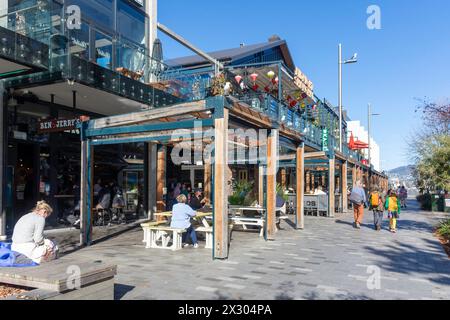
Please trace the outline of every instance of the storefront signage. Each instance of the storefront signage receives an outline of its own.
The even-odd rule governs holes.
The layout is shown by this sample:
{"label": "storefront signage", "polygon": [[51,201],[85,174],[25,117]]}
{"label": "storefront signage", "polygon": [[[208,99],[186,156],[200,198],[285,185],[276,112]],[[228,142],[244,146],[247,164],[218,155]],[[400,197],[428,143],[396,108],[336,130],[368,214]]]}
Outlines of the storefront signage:
{"label": "storefront signage", "polygon": [[57,132],[68,131],[77,129],[77,126],[81,121],[79,117],[78,118],[68,119],[53,119],[41,120],[39,123],[39,127],[38,132],[42,134],[43,133]]}
{"label": "storefront signage", "polygon": [[328,144],[328,128],[327,130],[326,128],[322,130],[322,151],[327,152],[329,151]]}

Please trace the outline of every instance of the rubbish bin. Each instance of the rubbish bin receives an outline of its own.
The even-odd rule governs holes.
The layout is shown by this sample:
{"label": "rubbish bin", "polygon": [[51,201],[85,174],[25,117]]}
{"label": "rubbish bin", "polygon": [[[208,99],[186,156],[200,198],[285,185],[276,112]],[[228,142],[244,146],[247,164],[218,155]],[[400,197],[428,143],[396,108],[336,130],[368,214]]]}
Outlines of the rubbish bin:
{"label": "rubbish bin", "polygon": [[437,212],[439,211],[438,204],[440,196],[435,194],[431,196],[431,205],[432,203],[431,208],[432,212]]}
{"label": "rubbish bin", "polygon": [[438,207],[437,211],[441,212],[445,212],[445,199],[444,195],[440,195],[438,200],[437,201],[437,209]]}

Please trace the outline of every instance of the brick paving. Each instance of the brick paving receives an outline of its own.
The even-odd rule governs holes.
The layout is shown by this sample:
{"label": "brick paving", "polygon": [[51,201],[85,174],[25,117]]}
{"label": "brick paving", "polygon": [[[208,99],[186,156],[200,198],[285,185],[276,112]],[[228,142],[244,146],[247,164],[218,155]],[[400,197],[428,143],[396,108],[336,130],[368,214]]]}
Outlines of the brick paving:
{"label": "brick paving", "polygon": [[[361,230],[352,229],[352,214],[341,215],[334,219],[311,217],[306,217],[304,231],[293,230],[288,221],[276,235],[276,241],[266,242],[255,233],[234,231],[232,238],[229,259],[224,261],[212,261],[211,250],[187,248],[177,252],[144,248],[141,230],[137,228],[95,245],[69,254],[76,262],[77,256],[119,265],[115,291],[115,299],[178,299],[182,300],[199,299],[386,299],[450,299],[450,261],[439,242],[432,234],[432,227],[443,217],[419,211],[415,201],[410,201],[411,207],[402,213],[397,234],[392,234],[387,230],[388,222],[384,222],[384,230],[376,233],[372,228],[372,215],[367,213]],[[379,289],[369,289],[368,280],[371,275],[370,271],[380,269]]]}

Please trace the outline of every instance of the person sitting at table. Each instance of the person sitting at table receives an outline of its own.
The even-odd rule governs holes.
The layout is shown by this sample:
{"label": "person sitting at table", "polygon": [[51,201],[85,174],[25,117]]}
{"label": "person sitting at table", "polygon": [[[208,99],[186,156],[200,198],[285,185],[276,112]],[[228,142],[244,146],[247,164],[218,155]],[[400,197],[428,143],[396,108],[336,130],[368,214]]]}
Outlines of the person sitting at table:
{"label": "person sitting at table", "polygon": [[197,188],[194,192],[194,196],[190,199],[189,205],[193,210],[197,210],[202,209],[205,205],[207,200],[204,197],[202,200],[202,190]]}
{"label": "person sitting at table", "polygon": [[192,226],[190,220],[191,218],[196,216],[196,212],[188,205],[186,203],[188,198],[182,194],[177,197],[177,204],[174,205],[172,211],[172,217],[170,227],[173,228],[182,228],[187,230],[182,236],[183,247],[187,247],[190,245],[186,242],[188,234],[190,236],[194,249],[199,247],[195,230]]}
{"label": "person sitting at table", "polygon": [[315,189],[314,194],[315,195],[326,195],[326,194],[323,190],[322,186],[319,186]]}

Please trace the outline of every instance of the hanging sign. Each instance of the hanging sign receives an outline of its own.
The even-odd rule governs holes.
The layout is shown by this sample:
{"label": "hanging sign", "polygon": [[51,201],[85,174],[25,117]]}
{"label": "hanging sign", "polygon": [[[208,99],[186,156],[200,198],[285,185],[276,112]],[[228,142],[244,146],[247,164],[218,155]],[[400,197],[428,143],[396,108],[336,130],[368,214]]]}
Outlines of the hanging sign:
{"label": "hanging sign", "polygon": [[322,151],[327,152],[329,151],[328,144],[328,129],[326,128],[325,127],[322,131]]}
{"label": "hanging sign", "polygon": [[38,125],[38,133],[42,134],[46,133],[57,132],[76,130],[78,125],[81,121],[80,117],[76,117],[78,118],[68,119],[51,119],[41,120]]}

